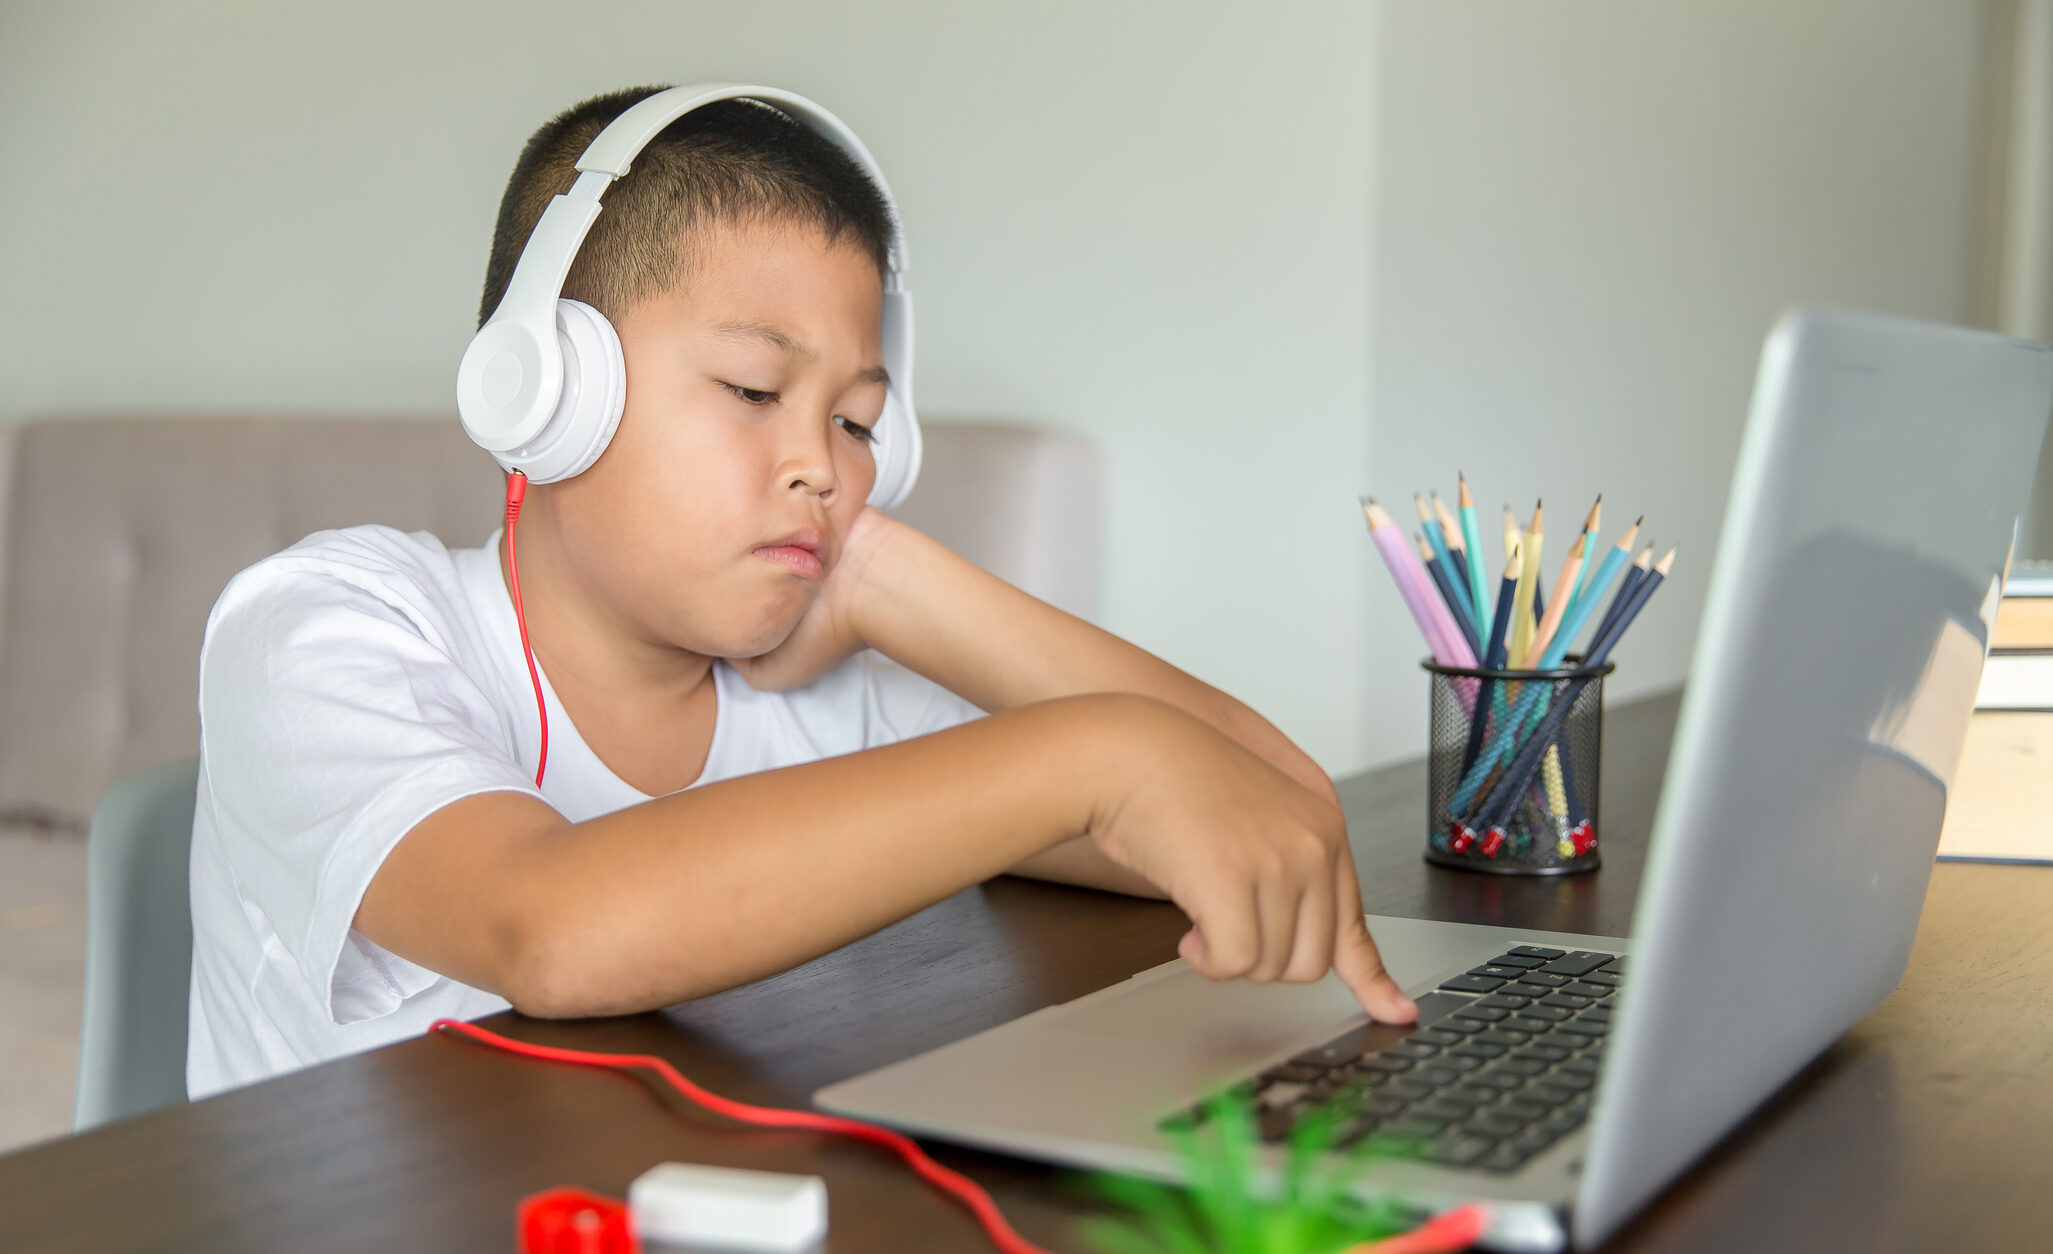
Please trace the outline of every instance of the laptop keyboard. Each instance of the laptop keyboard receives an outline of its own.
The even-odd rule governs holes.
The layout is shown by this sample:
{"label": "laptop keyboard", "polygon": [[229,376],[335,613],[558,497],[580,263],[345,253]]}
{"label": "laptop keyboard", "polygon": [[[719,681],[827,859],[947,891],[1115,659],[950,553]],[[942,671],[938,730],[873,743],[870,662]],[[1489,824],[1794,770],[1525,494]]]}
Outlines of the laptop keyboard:
{"label": "laptop keyboard", "polygon": [[[1415,1025],[1367,1023],[1262,1072],[1238,1088],[1253,1099],[1263,1140],[1284,1141],[1302,1118],[1325,1104],[1340,1110],[1335,1147],[1344,1149],[1371,1135],[1405,1145],[1404,1155],[1443,1165],[1509,1173],[1585,1122],[1611,1021],[1611,1001],[1625,976],[1626,958],[1610,954],[1519,945],[1418,998],[1419,1016]],[[1204,1119],[1203,1103],[1163,1122],[1189,1124]]]}

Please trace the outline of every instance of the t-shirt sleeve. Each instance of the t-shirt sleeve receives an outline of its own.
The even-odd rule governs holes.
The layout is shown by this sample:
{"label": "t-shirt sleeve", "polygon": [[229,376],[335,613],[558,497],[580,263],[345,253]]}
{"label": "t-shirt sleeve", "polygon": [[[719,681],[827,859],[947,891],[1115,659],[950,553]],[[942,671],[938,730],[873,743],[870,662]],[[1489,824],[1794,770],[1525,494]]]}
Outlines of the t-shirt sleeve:
{"label": "t-shirt sleeve", "polygon": [[517,760],[511,730],[482,687],[458,664],[454,638],[431,590],[396,577],[300,568],[273,558],[233,580],[210,617],[201,656],[199,696],[204,782],[202,803],[245,910],[261,912],[313,996],[339,1025],[381,1017],[441,977],[353,933],[351,923],[369,882],[395,844],[424,817],[465,796],[499,790],[541,795]]}
{"label": "t-shirt sleeve", "polygon": [[889,744],[953,727],[983,716],[985,711],[958,695],[874,651],[864,651],[854,660],[862,668],[863,688],[869,716],[863,720],[865,748]]}

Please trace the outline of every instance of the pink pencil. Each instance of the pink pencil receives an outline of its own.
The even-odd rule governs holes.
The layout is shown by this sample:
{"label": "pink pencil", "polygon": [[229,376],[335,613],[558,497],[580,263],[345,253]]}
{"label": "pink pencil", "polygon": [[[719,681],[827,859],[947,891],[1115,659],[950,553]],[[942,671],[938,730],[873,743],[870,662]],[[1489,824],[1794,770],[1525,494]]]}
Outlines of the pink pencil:
{"label": "pink pencil", "polygon": [[1447,655],[1445,640],[1429,611],[1427,602],[1420,590],[1409,577],[1399,553],[1408,550],[1392,519],[1371,500],[1363,497],[1362,504],[1372,536],[1400,593],[1436,660],[1444,663]]}
{"label": "pink pencil", "polygon": [[1431,583],[1414,550],[1388,514],[1370,498],[1363,498],[1361,503],[1373,537],[1407,605],[1425,637],[1436,661],[1443,665],[1474,667],[1477,662],[1450,613]]}

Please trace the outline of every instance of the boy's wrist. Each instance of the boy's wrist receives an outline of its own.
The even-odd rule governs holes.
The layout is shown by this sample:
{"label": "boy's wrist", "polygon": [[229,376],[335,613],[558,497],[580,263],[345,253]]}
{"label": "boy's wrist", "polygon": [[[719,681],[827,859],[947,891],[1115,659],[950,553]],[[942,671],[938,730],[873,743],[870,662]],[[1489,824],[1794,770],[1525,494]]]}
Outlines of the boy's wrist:
{"label": "boy's wrist", "polygon": [[871,648],[890,654],[889,642],[903,635],[899,630],[912,607],[920,603],[920,582],[931,579],[936,566],[926,549],[942,546],[914,528],[875,509],[866,510],[862,526],[867,531],[853,555],[859,564],[852,572],[853,587],[843,628],[858,649]]}

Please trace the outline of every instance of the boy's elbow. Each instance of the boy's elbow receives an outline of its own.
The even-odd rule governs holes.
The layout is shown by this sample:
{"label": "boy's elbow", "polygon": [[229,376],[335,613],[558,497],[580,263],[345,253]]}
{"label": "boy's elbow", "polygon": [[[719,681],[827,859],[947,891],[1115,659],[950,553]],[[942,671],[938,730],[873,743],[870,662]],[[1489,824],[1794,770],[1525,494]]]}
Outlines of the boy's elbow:
{"label": "boy's elbow", "polygon": [[650,982],[651,964],[615,953],[595,952],[591,947],[593,932],[589,925],[556,926],[543,919],[524,924],[506,947],[507,959],[501,968],[499,993],[522,1015],[540,1019],[572,1019],[641,1013],[718,990],[718,984],[706,984],[688,973],[669,972],[673,986],[655,987]]}
{"label": "boy's elbow", "polygon": [[514,1010],[527,1017],[539,1019],[567,1019],[591,1017],[591,1013],[585,1009],[561,981],[546,979],[521,971],[508,980],[502,994]]}
{"label": "boy's elbow", "polygon": [[602,1014],[594,994],[601,992],[590,977],[590,964],[573,951],[560,931],[542,920],[531,920],[513,929],[502,951],[506,955],[499,974],[500,993],[514,1009],[525,1016],[541,1019],[582,1018]]}

